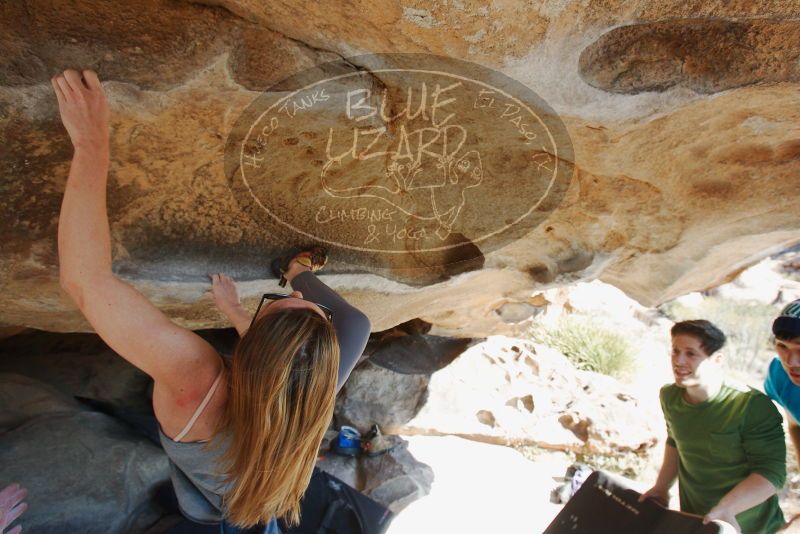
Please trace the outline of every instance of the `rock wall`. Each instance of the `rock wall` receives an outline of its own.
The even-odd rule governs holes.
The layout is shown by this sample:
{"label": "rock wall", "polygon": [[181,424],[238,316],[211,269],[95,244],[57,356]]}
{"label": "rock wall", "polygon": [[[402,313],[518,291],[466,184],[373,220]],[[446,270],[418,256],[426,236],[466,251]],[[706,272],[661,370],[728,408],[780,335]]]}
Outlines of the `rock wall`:
{"label": "rock wall", "polygon": [[23,375],[2,372],[0,376],[0,399],[3,407],[0,413],[0,459],[3,464],[3,481],[18,481],[30,491],[27,501],[30,508],[22,520],[25,529],[34,532],[142,532],[164,513],[151,498],[158,485],[166,481],[169,475],[167,458],[157,446],[124,424],[101,413],[89,410],[51,385]]}
{"label": "rock wall", "polygon": [[[192,328],[224,326],[206,294],[208,272],[225,271],[243,282],[244,297],[254,305],[260,291],[273,288],[267,260],[302,238],[257,216],[243,204],[225,166],[226,141],[244,110],[267,88],[301,70],[330,61],[371,53],[423,53],[474,61],[533,89],[560,117],[571,144],[563,163],[569,171],[559,203],[545,213],[547,219],[494,249],[470,242],[469,262],[448,261],[427,265],[422,258],[400,266],[385,254],[365,252],[356,263],[346,252],[334,257],[325,280],[365,310],[378,331],[419,316],[450,333],[482,335],[497,329],[526,309],[536,314],[536,291],[578,280],[601,278],[648,306],[722,281],[730,274],[800,239],[800,102],[798,60],[800,53],[800,6],[797,2],[549,1],[530,5],[463,1],[406,5],[383,0],[365,5],[326,0],[303,6],[281,1],[227,0],[200,2],[14,0],[0,4],[0,204],[4,242],[0,258],[0,324],[80,332],[90,328],[57,286],[56,221],[72,150],[60,122],[48,77],[65,68],[94,68],[103,80],[112,105],[112,161],[108,195],[116,270],[177,321]],[[293,156],[279,161],[292,177],[279,192],[286,195],[285,211],[293,213],[292,199],[308,198],[303,170],[315,161],[301,152],[311,140],[291,135],[281,140]],[[497,216],[503,194],[524,186],[524,175],[515,181],[495,182],[461,198],[470,214]],[[363,58],[339,62],[352,72],[365,72],[380,84],[378,68]],[[352,229],[345,220],[335,230],[347,235]],[[408,235],[400,237],[401,246],[413,246]]]}

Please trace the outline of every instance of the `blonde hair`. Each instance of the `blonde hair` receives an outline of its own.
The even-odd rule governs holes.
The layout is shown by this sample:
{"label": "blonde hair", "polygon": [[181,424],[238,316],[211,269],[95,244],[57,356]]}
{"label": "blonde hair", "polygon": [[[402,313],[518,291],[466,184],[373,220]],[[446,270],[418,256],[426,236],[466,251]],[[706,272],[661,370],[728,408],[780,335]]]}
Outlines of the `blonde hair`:
{"label": "blonde hair", "polygon": [[217,433],[228,436],[228,446],[221,458],[221,468],[229,488],[223,499],[227,519],[238,526],[247,527],[266,522],[274,517],[282,518],[290,524],[299,523],[300,501],[310,480],[320,444],[333,414],[340,354],[335,332],[330,322],[310,309],[288,309],[266,314],[257,321],[242,338],[235,349],[231,368],[229,398]]}

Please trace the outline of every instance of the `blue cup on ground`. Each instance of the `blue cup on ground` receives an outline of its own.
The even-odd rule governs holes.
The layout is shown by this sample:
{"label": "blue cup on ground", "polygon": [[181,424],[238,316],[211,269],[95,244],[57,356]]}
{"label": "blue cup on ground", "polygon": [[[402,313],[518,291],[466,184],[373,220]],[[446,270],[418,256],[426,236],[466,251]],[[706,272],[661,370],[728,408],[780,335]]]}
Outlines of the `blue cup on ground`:
{"label": "blue cup on ground", "polygon": [[344,425],[340,429],[336,439],[333,442],[330,450],[336,454],[347,456],[357,456],[361,449],[361,437],[359,431],[353,427]]}

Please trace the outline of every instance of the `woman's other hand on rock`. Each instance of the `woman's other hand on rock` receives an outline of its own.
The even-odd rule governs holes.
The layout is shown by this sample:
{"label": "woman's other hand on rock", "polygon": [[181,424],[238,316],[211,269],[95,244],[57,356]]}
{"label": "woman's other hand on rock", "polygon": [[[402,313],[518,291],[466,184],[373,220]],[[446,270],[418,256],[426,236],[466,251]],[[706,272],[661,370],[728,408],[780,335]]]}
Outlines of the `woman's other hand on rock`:
{"label": "woman's other hand on rock", "polygon": [[235,283],[231,277],[221,273],[217,273],[210,276],[212,283],[211,293],[215,303],[219,309],[223,312],[240,335],[243,336],[248,329],[250,324],[251,318],[248,312],[242,307]]}
{"label": "woman's other hand on rock", "polygon": [[233,279],[226,275],[221,273],[211,274],[212,287],[211,292],[215,303],[221,310],[226,311],[239,307],[241,304],[236,285]]}
{"label": "woman's other hand on rock", "polygon": [[22,501],[27,494],[27,491],[19,486],[19,484],[13,483],[4,488],[0,493],[0,534],[17,534],[21,532],[22,528],[18,525],[10,530],[6,530],[27,508],[27,504]]}
{"label": "woman's other hand on rock", "polygon": [[68,69],[52,78],[51,82],[57,98],[61,119],[69,135],[75,149],[107,150],[109,138],[109,128],[110,112],[107,99],[96,73],[91,70],[84,70],[80,72],[72,69]]}

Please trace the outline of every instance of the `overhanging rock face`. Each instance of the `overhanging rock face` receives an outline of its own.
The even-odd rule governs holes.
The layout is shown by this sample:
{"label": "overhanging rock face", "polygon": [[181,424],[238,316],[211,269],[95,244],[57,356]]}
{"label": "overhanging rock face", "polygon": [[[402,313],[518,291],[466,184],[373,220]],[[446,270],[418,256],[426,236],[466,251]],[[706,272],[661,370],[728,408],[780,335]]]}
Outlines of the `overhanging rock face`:
{"label": "overhanging rock face", "polygon": [[[297,242],[333,241],[334,254],[325,280],[367,312],[377,330],[419,317],[453,332],[482,334],[502,325],[508,303],[538,304],[530,295],[546,287],[599,277],[648,305],[721,282],[744,265],[800,240],[800,119],[798,6],[791,3],[727,2],[692,8],[680,2],[549,3],[539,8],[464,2],[410,7],[381,1],[358,7],[325,0],[298,9],[292,2],[220,1],[202,3],[155,1],[5,2],[0,7],[0,203],[4,242],[0,256],[0,323],[66,331],[90,328],[57,286],[56,222],[72,152],[61,124],[48,78],[65,67],[97,69],[112,104],[112,159],[108,197],[116,270],[177,321],[192,328],[224,326],[207,295],[207,273],[223,271],[242,281],[246,300],[277,286],[268,271],[269,259]],[[272,174],[244,175],[246,160],[230,163],[238,127],[270,116],[246,115],[258,101],[273,102],[290,93],[308,106],[283,111],[307,118],[301,127],[283,120],[258,154]],[[424,80],[386,71],[429,63],[396,57],[411,52],[482,64],[470,73],[448,71]],[[526,88],[538,95],[539,132],[498,96],[504,90],[517,99]],[[330,81],[327,93],[292,93],[303,88],[296,74],[326,63],[314,74]],[[542,156],[560,170],[550,190],[530,180]],[[412,120],[413,110],[402,113],[409,96],[419,98],[423,80],[427,89],[426,112]],[[368,152],[346,150],[353,131],[367,140],[386,134]],[[434,92],[458,75],[463,85],[439,94],[439,120],[433,116]],[[476,80],[493,92],[495,108],[479,89]],[[360,89],[370,89],[369,99],[346,99]],[[550,143],[525,146],[535,132]],[[366,242],[378,233],[384,248]],[[482,239],[505,225],[497,240]],[[520,205],[536,206],[529,216]]]}

